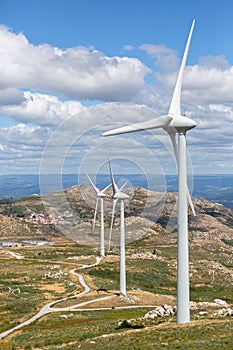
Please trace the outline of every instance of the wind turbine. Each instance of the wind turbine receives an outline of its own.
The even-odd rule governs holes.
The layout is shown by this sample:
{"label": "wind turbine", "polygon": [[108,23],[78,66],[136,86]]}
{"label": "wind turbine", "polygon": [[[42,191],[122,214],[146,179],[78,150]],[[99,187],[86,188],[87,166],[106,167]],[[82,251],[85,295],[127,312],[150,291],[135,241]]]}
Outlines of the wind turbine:
{"label": "wind turbine", "polygon": [[119,199],[120,201],[120,295],[125,297],[126,295],[126,273],[125,254],[125,236],[124,215],[124,200],[128,199],[129,197],[128,195],[123,192],[122,191],[122,190],[125,185],[125,184],[119,189],[115,182],[110,163],[110,160],[109,162],[109,166],[112,185],[113,192],[112,196],[113,202],[113,210],[112,221],[111,226],[113,222],[113,221],[116,203]]}
{"label": "wind turbine", "polygon": [[100,257],[105,257],[105,253],[104,236],[104,199],[106,196],[106,194],[104,192],[112,185],[110,184],[107,186],[102,190],[100,190],[96,187],[91,179],[88,174],[86,174],[92,186],[95,191],[96,195],[96,203],[94,215],[93,228],[94,230],[96,218],[98,206],[98,202],[100,198],[101,206],[101,212],[100,231]]}
{"label": "wind turbine", "polygon": [[[192,24],[186,45],[178,76],[168,114],[148,121],[115,129],[104,133],[102,136],[107,136],[133,132],[143,130],[161,128],[165,130],[170,136],[178,163],[178,245],[177,268],[177,323],[186,323],[190,322],[189,291],[189,267],[188,244],[188,216],[187,199],[193,208],[192,203],[187,184],[186,136],[187,131],[188,131],[196,126],[196,122],[189,118],[181,115],[181,109],[180,105],[183,76],[195,22],[195,20],[193,20]],[[177,143],[176,136],[178,133],[178,146]]]}
{"label": "wind turbine", "polygon": [[[115,210],[118,199],[113,199],[112,215],[111,220],[110,229],[109,238],[108,249],[110,252],[111,248],[111,242],[112,234],[114,219],[115,214]],[[127,182],[123,184],[124,185],[120,187],[120,191],[122,191],[125,186],[126,186]],[[115,185],[116,187],[116,184]]]}

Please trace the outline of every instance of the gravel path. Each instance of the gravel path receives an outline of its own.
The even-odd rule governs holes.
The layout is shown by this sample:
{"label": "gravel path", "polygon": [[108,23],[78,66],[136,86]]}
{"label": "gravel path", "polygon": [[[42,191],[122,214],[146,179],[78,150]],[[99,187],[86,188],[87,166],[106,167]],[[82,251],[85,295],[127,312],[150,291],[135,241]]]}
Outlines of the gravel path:
{"label": "gravel path", "polygon": [[[10,329],[1,333],[0,334],[0,340],[4,338],[15,331],[21,329],[21,328],[30,324],[45,315],[52,312],[65,311],[67,311],[78,307],[78,305],[82,306],[86,303],[75,304],[72,308],[52,308],[52,306],[63,301],[65,301],[69,299],[79,297],[90,292],[90,288],[86,283],[82,275],[74,271],[77,269],[73,269],[69,272],[78,277],[80,283],[84,289],[82,292],[75,295],[74,296],[65,298],[51,302],[47,304],[35,315],[29,319]],[[101,261],[102,259],[99,257],[96,258],[96,263],[95,263],[91,265],[83,265],[78,269],[83,269],[91,267],[98,265]]]}

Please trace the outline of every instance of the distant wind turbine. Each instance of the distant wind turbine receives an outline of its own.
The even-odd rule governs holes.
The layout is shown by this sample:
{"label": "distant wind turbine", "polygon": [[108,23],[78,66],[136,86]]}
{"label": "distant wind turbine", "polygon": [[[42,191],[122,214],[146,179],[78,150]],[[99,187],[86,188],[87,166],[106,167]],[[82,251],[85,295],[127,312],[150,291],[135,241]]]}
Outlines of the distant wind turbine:
{"label": "distant wind turbine", "polygon": [[119,189],[115,182],[110,163],[110,160],[109,162],[109,166],[112,185],[113,194],[112,195],[114,209],[112,218],[114,217],[115,207],[117,201],[120,200],[120,295],[122,296],[126,296],[126,273],[125,254],[125,236],[124,215],[124,200],[128,199],[129,197],[128,195],[123,192],[122,193],[122,188],[126,185],[124,185]]}
{"label": "distant wind turbine", "polygon": [[110,184],[107,186],[102,190],[101,190],[96,187],[91,179],[88,174],[86,174],[92,186],[95,191],[96,195],[96,203],[94,215],[93,228],[94,230],[95,225],[97,212],[98,208],[98,202],[100,197],[101,207],[101,211],[100,230],[100,257],[105,257],[105,253],[104,234],[104,199],[106,196],[105,191],[112,185]]}
{"label": "distant wind turbine", "polygon": [[[144,122],[119,128],[106,132],[101,136],[107,136],[133,132],[150,129],[162,128],[168,133],[171,139],[178,164],[178,246],[177,269],[177,323],[186,323],[190,322],[189,289],[189,268],[188,245],[188,216],[187,199],[189,202],[194,214],[195,213],[187,185],[186,133],[188,131],[196,126],[196,122],[189,118],[181,115],[181,108],[180,104],[181,96],[181,90],[184,72],[195,22],[194,20],[191,27],[183,57],[168,114],[153,119],[149,121]],[[178,144],[177,146],[176,134],[178,134]]]}
{"label": "distant wind turbine", "polygon": [[[117,203],[117,202],[119,199],[118,197],[117,199],[113,199],[112,215],[111,219],[110,230],[109,236],[108,249],[110,252],[111,248],[111,244],[112,234],[114,219],[115,215],[115,211]],[[122,185],[124,186],[121,186],[119,190],[122,191],[125,186],[126,186],[127,182]]]}

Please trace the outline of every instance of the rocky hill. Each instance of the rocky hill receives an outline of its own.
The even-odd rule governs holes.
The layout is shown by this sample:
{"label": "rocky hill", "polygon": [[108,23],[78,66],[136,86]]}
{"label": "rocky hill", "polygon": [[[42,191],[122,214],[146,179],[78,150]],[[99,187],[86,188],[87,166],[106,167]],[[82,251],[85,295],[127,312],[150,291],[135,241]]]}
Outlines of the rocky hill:
{"label": "rocky hill", "polygon": [[[66,232],[70,231],[70,237],[76,240],[82,240],[83,233],[87,231],[90,233],[88,238],[93,239],[93,231],[91,235],[91,225],[93,221],[94,211],[96,199],[95,194],[90,186],[86,185],[69,187],[62,192],[58,192],[51,195],[24,197],[20,199],[4,200],[0,201],[0,230],[2,238],[12,236],[23,236],[43,234],[57,235],[63,231],[63,227],[66,227]],[[177,193],[153,192],[140,187],[133,187],[126,190],[130,197],[126,204],[125,214],[126,218],[126,225],[129,242],[142,238],[145,234],[149,235],[157,231],[164,234],[159,234],[160,243],[168,244],[170,242],[174,243],[176,239],[177,219]],[[189,223],[190,241],[196,244],[207,244],[222,241],[232,244],[233,238],[233,210],[225,207],[220,204],[211,202],[203,198],[193,198],[193,202],[196,210],[196,217],[189,211]],[[105,223],[106,229],[110,226],[112,208],[111,191],[109,189],[105,202]],[[114,226],[116,233],[119,231],[119,208],[117,205]],[[99,216],[97,213],[96,229],[98,232],[99,220]],[[170,234],[165,237],[165,232]],[[98,234],[94,240],[98,240]]]}

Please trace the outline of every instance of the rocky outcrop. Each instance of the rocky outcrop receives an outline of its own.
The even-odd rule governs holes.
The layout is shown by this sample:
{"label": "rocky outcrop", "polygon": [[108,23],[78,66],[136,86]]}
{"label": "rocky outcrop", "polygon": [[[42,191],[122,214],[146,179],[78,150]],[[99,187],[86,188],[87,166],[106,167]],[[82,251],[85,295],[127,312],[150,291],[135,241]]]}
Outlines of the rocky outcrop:
{"label": "rocky outcrop", "polygon": [[173,306],[165,304],[166,305],[156,307],[156,308],[150,311],[144,315],[144,319],[153,319],[159,317],[164,317],[174,315],[176,312],[176,306]]}
{"label": "rocky outcrop", "polygon": [[215,317],[233,316],[233,310],[226,302],[226,301],[217,298],[212,302],[190,302],[190,309],[196,311],[200,310],[199,313],[200,316],[206,315],[208,314]]}
{"label": "rocky outcrop", "polygon": [[[190,304],[190,309],[194,311],[199,311],[199,315],[204,315],[209,314],[216,317],[221,316],[233,316],[233,310],[226,302],[226,301],[219,299],[215,298],[213,302],[195,302],[191,301]],[[145,314],[143,319],[154,319],[158,317],[164,317],[174,315],[176,312],[176,306],[166,305],[162,305],[164,306],[159,306]]]}
{"label": "rocky outcrop", "polygon": [[[196,302],[190,301],[190,310],[191,310],[197,313],[199,317],[207,315],[213,317],[220,317],[233,316],[233,309],[223,300],[217,298],[212,302]],[[119,328],[141,328],[145,326],[144,323],[150,320],[153,320],[158,318],[162,318],[174,316],[176,313],[176,306],[169,305],[165,304],[166,305],[158,306],[152,310],[146,313],[143,317],[135,318],[130,319],[119,322]]]}

